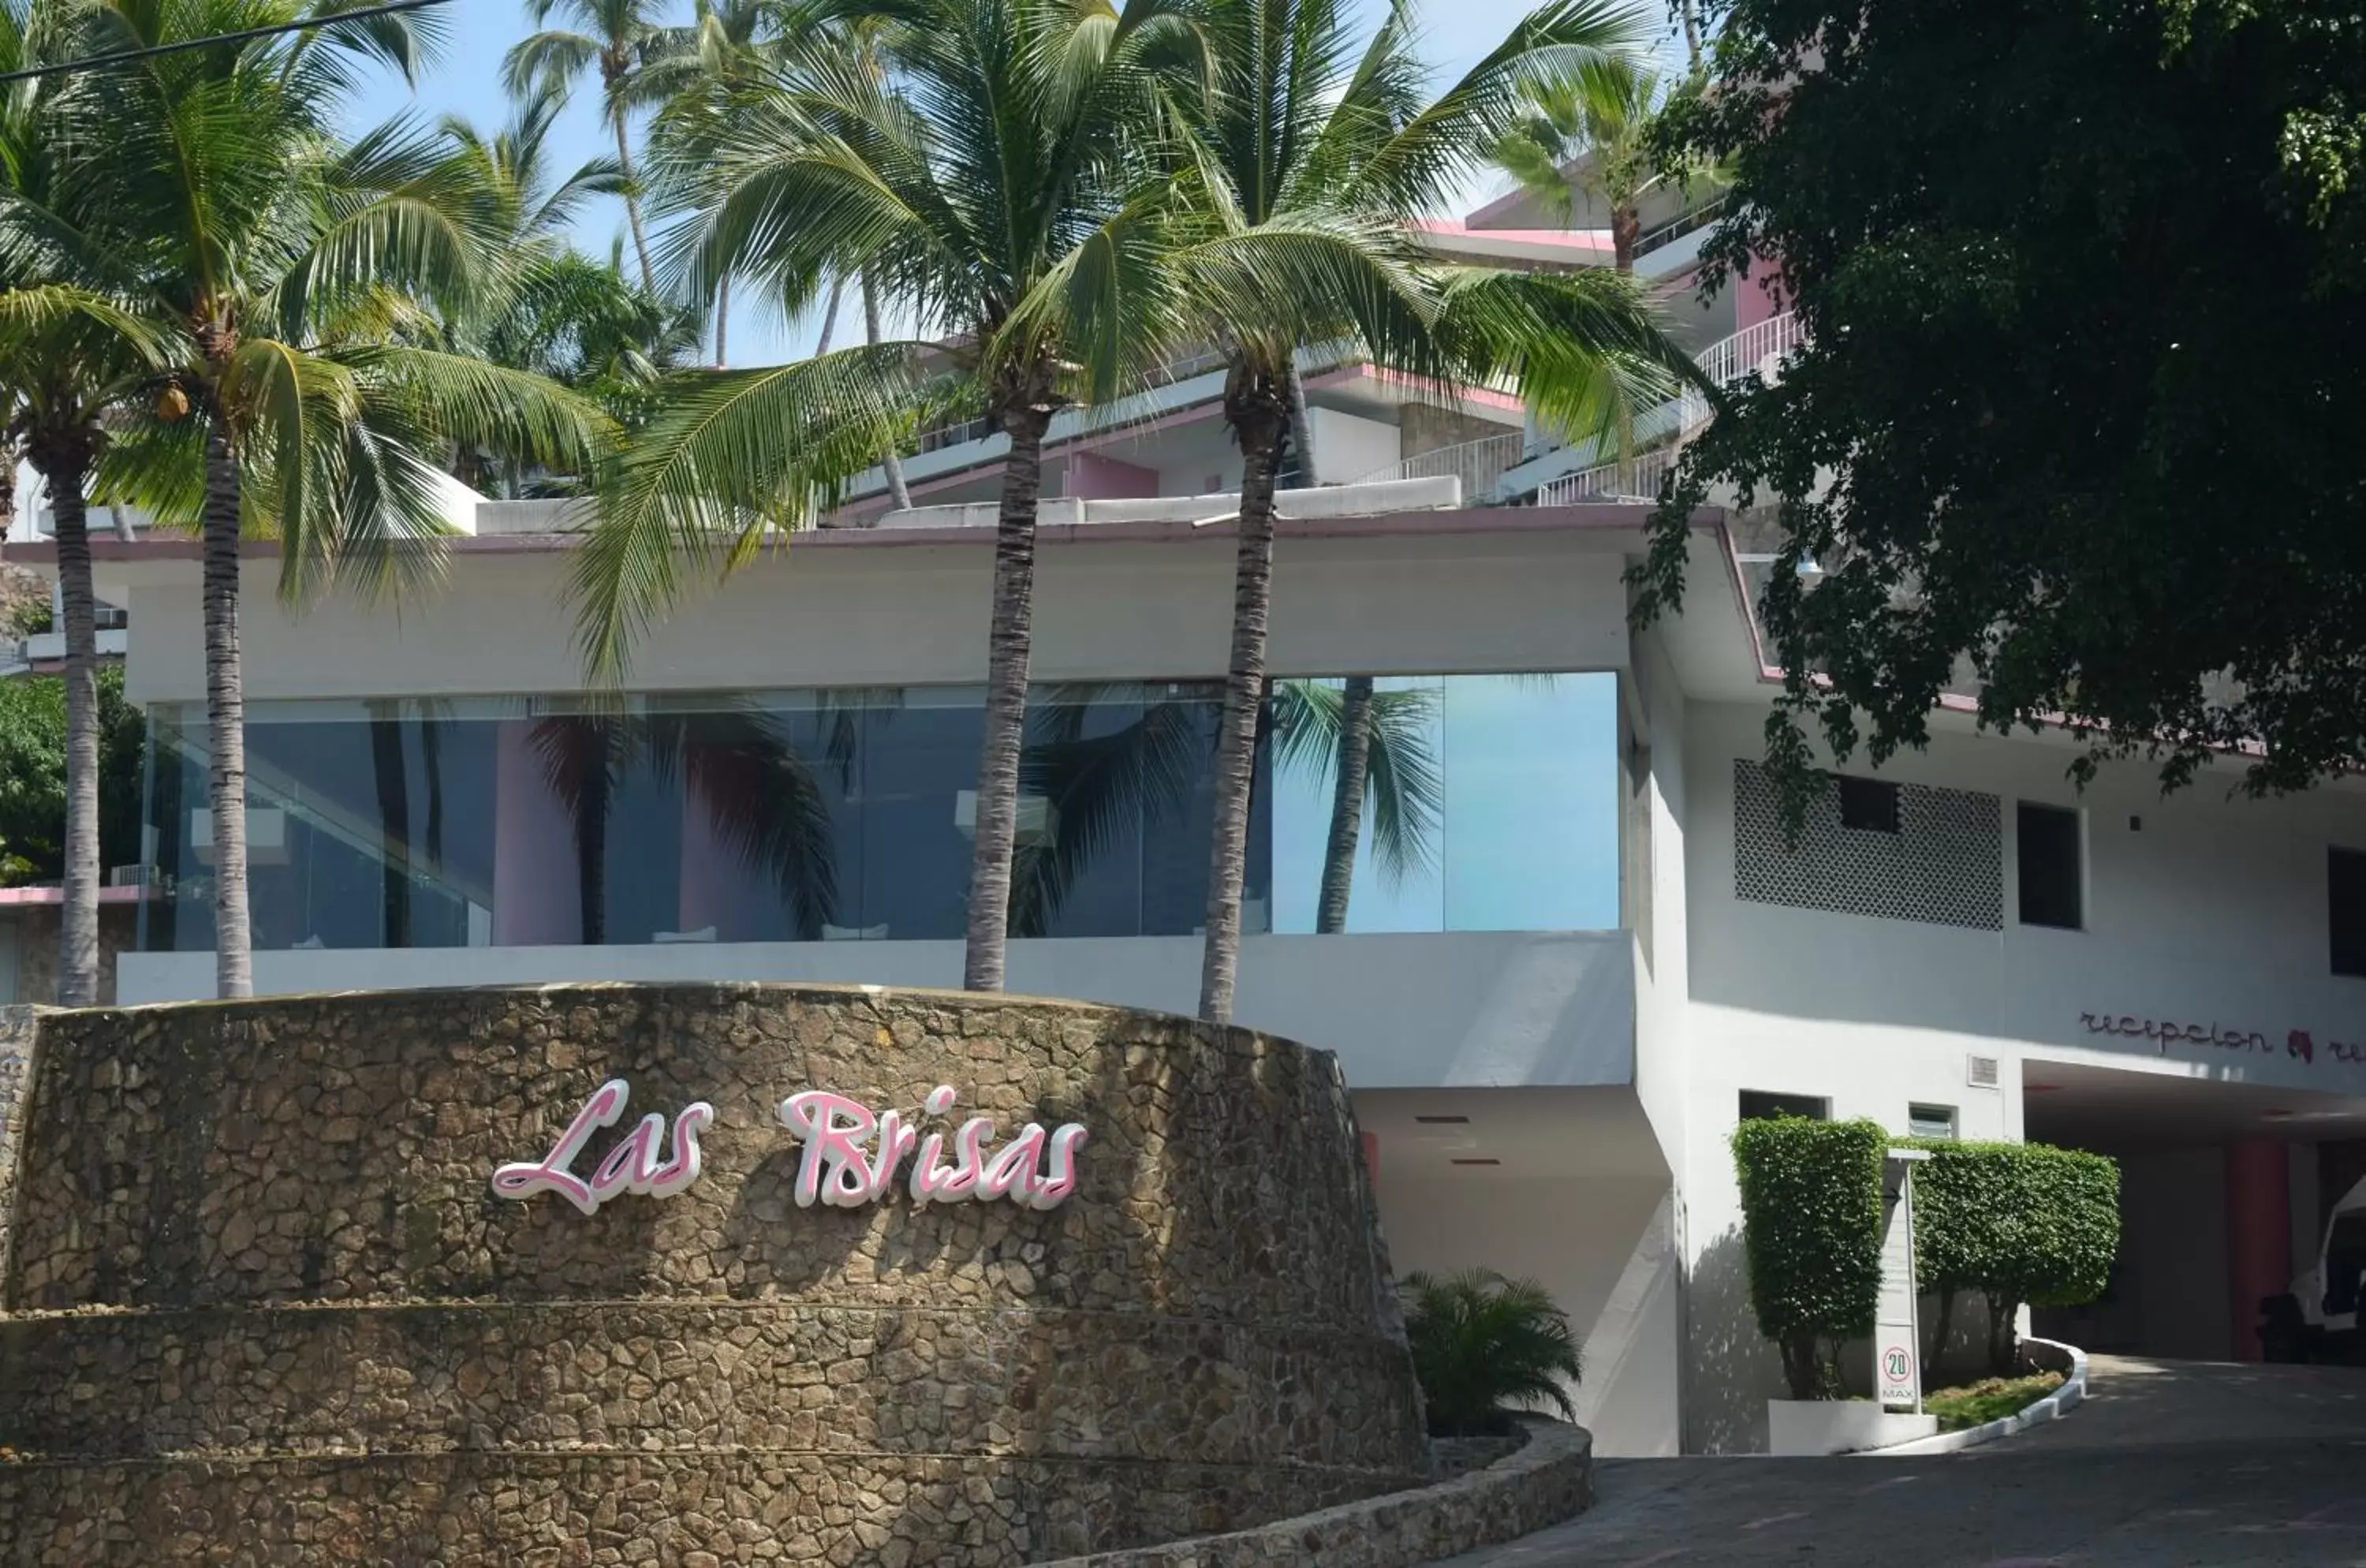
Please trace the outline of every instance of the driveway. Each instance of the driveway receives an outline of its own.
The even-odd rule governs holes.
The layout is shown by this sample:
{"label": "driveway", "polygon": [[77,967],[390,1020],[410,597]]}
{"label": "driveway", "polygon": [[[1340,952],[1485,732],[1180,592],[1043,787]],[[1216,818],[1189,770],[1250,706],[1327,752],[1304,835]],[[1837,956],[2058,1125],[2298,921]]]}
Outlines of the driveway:
{"label": "driveway", "polygon": [[2099,1357],[2090,1361],[2090,1399],[2060,1422],[1956,1455],[1919,1458],[1606,1460],[1597,1470],[1597,1507],[1573,1523],[1452,1561],[1452,1568],[1618,1568],[1686,1564],[1911,1564],[1918,1568],[2165,1568],[2169,1565],[2366,1565],[2366,1372],[2349,1369],[2175,1363]]}

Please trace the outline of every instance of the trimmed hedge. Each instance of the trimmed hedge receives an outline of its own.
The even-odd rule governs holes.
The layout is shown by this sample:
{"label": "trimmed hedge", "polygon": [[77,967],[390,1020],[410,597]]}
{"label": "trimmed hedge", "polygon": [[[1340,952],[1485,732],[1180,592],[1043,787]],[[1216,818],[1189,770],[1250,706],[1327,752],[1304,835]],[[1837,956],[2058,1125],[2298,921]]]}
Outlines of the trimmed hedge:
{"label": "trimmed hedge", "polygon": [[1779,1347],[1793,1398],[1835,1398],[1843,1393],[1838,1352],[1842,1342],[1872,1332],[1881,1276],[1882,1156],[1895,1140],[1871,1120],[1832,1122],[1787,1118],[1743,1122],[1731,1139],[1740,1182],[1752,1300],[1761,1330]]}
{"label": "trimmed hedge", "polygon": [[1935,1364],[1950,1332],[1955,1296],[1976,1292],[1989,1300],[1990,1369],[2001,1375],[2014,1369],[2013,1323],[2022,1303],[2066,1307],[2094,1301],[2105,1288],[2119,1243],[2118,1172],[2115,1163],[2101,1155],[2039,1145],[1931,1140],[1915,1143],[1932,1154],[1915,1172],[1915,1237],[1919,1287],[1940,1301],[1929,1360]]}

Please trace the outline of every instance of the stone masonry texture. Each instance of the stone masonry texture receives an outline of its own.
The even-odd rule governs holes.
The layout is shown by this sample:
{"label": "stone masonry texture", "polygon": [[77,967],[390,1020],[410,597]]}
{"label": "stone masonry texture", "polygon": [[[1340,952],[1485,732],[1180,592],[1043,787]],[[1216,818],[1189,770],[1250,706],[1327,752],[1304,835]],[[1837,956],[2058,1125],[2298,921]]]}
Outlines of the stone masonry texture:
{"label": "stone masonry texture", "polygon": [[[994,1568],[1240,1529],[1419,1484],[1425,1461],[1420,1408],[1344,1086],[1329,1055],[1249,1032],[1119,1010],[958,994],[751,986],[576,987],[388,994],[0,1016],[0,1184],[15,1138],[15,1201],[0,1208],[0,1568],[348,1562],[398,1568],[707,1568],[773,1562]],[[800,1089],[827,1089],[947,1133],[965,1116],[1089,1127],[1074,1196],[1051,1212],[997,1202],[916,1205],[901,1186],[865,1208],[797,1207],[792,1194],[802,1149],[775,1108]],[[619,1195],[589,1217],[553,1193],[513,1201],[489,1187],[497,1165],[540,1159],[589,1097],[611,1077],[632,1085],[622,1123],[594,1137],[570,1168],[586,1175],[642,1114],[713,1104],[701,1179],[667,1199]],[[919,1111],[937,1084],[960,1094],[941,1122]]]}

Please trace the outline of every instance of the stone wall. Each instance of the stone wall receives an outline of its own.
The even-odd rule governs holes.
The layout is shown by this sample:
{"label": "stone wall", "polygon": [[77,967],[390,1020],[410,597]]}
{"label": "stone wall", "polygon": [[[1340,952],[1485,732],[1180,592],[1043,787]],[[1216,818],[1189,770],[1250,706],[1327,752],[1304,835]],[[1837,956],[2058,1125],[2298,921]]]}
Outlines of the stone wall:
{"label": "stone wall", "polygon": [[[1343,1084],[1329,1055],[1246,1032],[1102,1008],[941,994],[671,985],[413,993],[41,1015],[40,1062],[25,1111],[14,1256],[1,1265],[0,1467],[0,1568],[168,1562],[523,1564],[918,1563],[986,1568],[1236,1529],[1413,1484],[1423,1464],[1420,1412]],[[792,1197],[803,1149],[774,1114],[786,1094],[822,1088],[911,1116],[939,1083],[961,1100],[923,1133],[989,1114],[1005,1138],[1028,1121],[1087,1126],[1076,1194],[1051,1211],[986,1202],[798,1207]],[[673,1197],[620,1196],[588,1216],[554,1194],[511,1201],[489,1188],[498,1164],[540,1158],[602,1082],[631,1083],[624,1121],[711,1102],[701,1178]],[[571,1168],[588,1174],[618,1135],[598,1135]]]}
{"label": "stone wall", "polygon": [[[16,923],[18,947],[16,1003],[49,1006],[58,1002],[62,910],[55,903],[18,906],[6,916]],[[136,950],[139,908],[132,903],[102,904],[98,910],[99,965],[98,998],[110,1005],[116,998],[118,961],[123,952]]]}
{"label": "stone wall", "polygon": [[11,1250],[12,1222],[25,1095],[29,1086],[38,1016],[30,1007],[10,1006],[0,1009],[0,1280],[6,1280]]}
{"label": "stone wall", "polygon": [[1518,1539],[1577,1516],[1593,1503],[1592,1437],[1582,1427],[1538,1419],[1528,1422],[1529,1441],[1493,1463],[1426,1487],[1350,1502],[1308,1515],[1224,1534],[1067,1559],[1044,1568],[1415,1568],[1456,1558],[1481,1547]]}

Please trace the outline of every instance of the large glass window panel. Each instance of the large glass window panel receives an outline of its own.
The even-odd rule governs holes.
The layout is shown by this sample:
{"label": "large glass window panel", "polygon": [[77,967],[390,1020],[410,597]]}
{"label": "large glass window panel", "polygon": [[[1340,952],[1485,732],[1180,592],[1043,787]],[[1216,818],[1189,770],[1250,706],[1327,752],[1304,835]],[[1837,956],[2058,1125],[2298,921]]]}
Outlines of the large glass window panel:
{"label": "large glass window panel", "polygon": [[1278,682],[1272,705],[1275,763],[1271,828],[1273,930],[1285,932],[1436,931],[1446,928],[1440,865],[1444,750],[1442,681],[1436,677],[1365,677]]}
{"label": "large glass window panel", "polygon": [[1187,780],[1197,753],[1169,744],[1159,715],[1146,714],[1141,689],[1132,683],[1066,682],[1038,687],[1032,694],[1020,773],[1020,835],[1014,863],[1009,931],[1015,937],[1100,935],[1140,931],[1143,907],[1143,818],[1154,799],[1171,788],[1169,774],[1179,769]]}
{"label": "large glass window panel", "polygon": [[[884,694],[863,712],[859,795],[860,897],[852,923],[827,935],[872,940],[956,939],[963,935],[975,814],[975,778],[983,733],[982,695],[969,688],[913,688]],[[1020,833],[1029,832],[1029,808],[1022,800]]]}
{"label": "large glass window panel", "polygon": [[1617,678],[1605,674],[1459,676],[1443,682],[1445,757],[1442,860],[1445,928],[1453,931],[1607,930],[1619,924]]}

